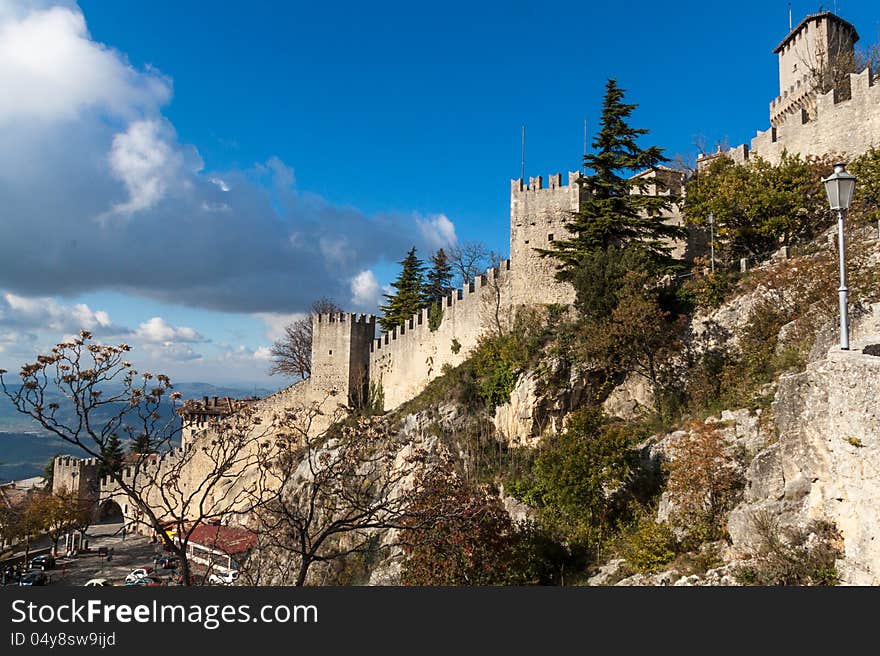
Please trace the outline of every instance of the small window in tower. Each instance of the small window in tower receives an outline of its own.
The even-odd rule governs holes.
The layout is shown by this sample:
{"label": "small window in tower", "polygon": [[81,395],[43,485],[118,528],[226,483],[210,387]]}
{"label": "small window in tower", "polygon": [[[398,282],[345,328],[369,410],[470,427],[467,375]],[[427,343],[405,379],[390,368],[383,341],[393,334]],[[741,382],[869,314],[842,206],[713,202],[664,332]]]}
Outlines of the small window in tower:
{"label": "small window in tower", "polygon": [[529,240],[525,240],[524,242],[525,244],[529,244]]}
{"label": "small window in tower", "polygon": [[554,234],[552,233],[551,232],[548,236],[548,240],[549,242],[553,242],[554,240]]}
{"label": "small window in tower", "polygon": [[329,355],[333,356],[332,355],[332,352],[333,354],[332,350],[329,350]]}

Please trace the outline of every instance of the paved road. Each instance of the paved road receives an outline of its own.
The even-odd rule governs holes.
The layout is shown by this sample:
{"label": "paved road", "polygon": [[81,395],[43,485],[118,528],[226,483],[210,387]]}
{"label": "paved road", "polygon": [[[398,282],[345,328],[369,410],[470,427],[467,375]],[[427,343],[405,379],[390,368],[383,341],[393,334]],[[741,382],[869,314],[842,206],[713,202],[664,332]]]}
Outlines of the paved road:
{"label": "paved road", "polygon": [[[92,578],[106,578],[115,585],[124,585],[124,577],[133,570],[140,567],[153,565],[153,556],[161,549],[158,545],[150,543],[149,538],[129,534],[123,538],[121,533],[122,523],[116,524],[102,524],[91,527],[86,536],[89,547],[89,552],[82,552],[75,558],[57,557],[55,568],[46,572],[50,579],[50,585],[59,585],[80,586]],[[98,555],[97,550],[101,547],[106,547],[110,555],[109,560]],[[158,570],[158,577],[170,578],[171,570]]]}

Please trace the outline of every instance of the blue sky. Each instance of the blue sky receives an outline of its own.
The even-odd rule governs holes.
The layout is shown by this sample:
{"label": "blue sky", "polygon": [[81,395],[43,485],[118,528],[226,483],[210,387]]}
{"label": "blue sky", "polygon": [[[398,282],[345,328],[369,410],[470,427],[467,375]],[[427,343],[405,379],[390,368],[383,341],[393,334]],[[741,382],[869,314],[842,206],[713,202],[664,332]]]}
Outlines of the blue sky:
{"label": "blue sky", "polygon": [[[788,2],[571,3],[425,3],[185,2],[71,2],[0,0],[0,85],[12,92],[0,101],[0,353],[0,366],[11,369],[83,324],[104,338],[130,341],[146,367],[165,371],[178,380],[284,384],[266,376],[266,349],[283,325],[323,293],[352,310],[373,311],[378,295],[395,273],[393,263],[414,243],[423,251],[460,240],[481,240],[506,254],[510,179],[520,174],[520,127],[526,124],[526,176],[573,170],[580,165],[584,117],[594,131],[605,80],[614,75],[638,108],[633,122],[652,131],[645,142],[693,158],[697,142],[741,144],[768,125],[768,104],[779,88],[773,48],[788,32]],[[880,12],[873,2],[839,1],[837,11],[859,29],[863,43],[876,42]],[[820,8],[818,3],[794,1],[794,21]]]}

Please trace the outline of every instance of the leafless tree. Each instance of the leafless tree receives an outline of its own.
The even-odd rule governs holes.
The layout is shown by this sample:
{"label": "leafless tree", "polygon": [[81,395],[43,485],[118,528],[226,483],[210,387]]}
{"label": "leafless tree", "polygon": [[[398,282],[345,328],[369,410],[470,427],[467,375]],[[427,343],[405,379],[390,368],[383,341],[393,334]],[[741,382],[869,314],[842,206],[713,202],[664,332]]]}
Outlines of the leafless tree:
{"label": "leafless tree", "polygon": [[[405,531],[421,525],[421,514],[428,521],[424,507],[417,518],[409,510],[422,492],[414,483],[418,475],[441,465],[443,458],[413,446],[406,438],[389,432],[382,422],[374,418],[360,418],[355,425],[340,425],[315,437],[309,425],[312,418],[290,414],[284,424],[290,432],[277,436],[287,444],[276,450],[271,467],[273,476],[281,481],[280,495],[256,506],[251,527],[258,535],[258,556],[251,559],[244,570],[244,576],[252,584],[281,583],[304,586],[312,570],[317,564],[336,565],[353,554],[363,554],[383,547],[374,543],[380,531]],[[390,548],[392,541],[384,543],[384,548]]]}
{"label": "leafless tree", "polygon": [[485,271],[489,264],[490,251],[483,242],[468,241],[460,243],[448,250],[449,263],[456,277],[456,283],[459,287],[474,281],[476,276]]}
{"label": "leafless tree", "polygon": [[[173,412],[179,398],[166,375],[137,372],[126,358],[131,349],[128,345],[110,346],[93,343],[89,332],[83,330],[78,338],[56,345],[49,354],[38,356],[36,362],[24,365],[20,371],[21,385],[11,389],[0,369],[0,387],[17,410],[33,419],[49,432],[80,449],[84,456],[94,458],[110,472],[103,487],[132,507],[126,520],[157,535],[166,549],[178,557],[184,582],[189,585],[191,572],[187,543],[198,525],[226,520],[233,514],[246,511],[246,501],[252,501],[266,485],[263,474],[242,477],[242,472],[259,472],[261,440],[272,428],[261,426],[251,407],[214,426],[185,450],[172,448],[179,444],[180,426]],[[158,453],[137,455],[121,468],[111,466],[104,448],[112,434],[147,435]],[[54,401],[60,392],[62,402]]]}
{"label": "leafless tree", "polygon": [[502,259],[500,254],[490,251],[487,256],[490,267],[495,270],[495,275],[487,281],[488,290],[482,297],[483,310],[496,335],[503,335],[509,322],[510,317],[502,301],[505,297],[505,283],[502,279],[501,263]]}
{"label": "leafless tree", "polygon": [[284,336],[275,342],[271,348],[271,354],[274,361],[269,371],[270,374],[280,374],[292,377],[308,377],[311,373],[312,321],[313,315],[339,312],[343,310],[329,298],[321,298],[312,303],[309,313],[305,316],[287,325],[284,330]]}

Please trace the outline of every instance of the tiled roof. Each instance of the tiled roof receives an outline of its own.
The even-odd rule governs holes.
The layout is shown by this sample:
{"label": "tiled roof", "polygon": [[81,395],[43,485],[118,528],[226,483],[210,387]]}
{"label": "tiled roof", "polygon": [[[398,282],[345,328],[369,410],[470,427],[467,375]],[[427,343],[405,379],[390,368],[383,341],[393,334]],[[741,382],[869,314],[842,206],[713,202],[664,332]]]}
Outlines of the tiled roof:
{"label": "tiled roof", "polygon": [[823,18],[829,18],[839,23],[852,31],[854,37],[853,42],[858,41],[859,36],[855,28],[852,24],[829,11],[825,11],[808,15],[802,19],[776,47],[773,51],[774,54],[778,53],[793,37],[797,33],[809,22],[813,20],[819,20]]}
{"label": "tiled roof", "polygon": [[256,545],[256,535],[249,530],[239,527],[233,527],[218,525],[199,524],[190,535],[189,542],[206,548],[220,551],[228,555],[240,554],[248,551]]}

